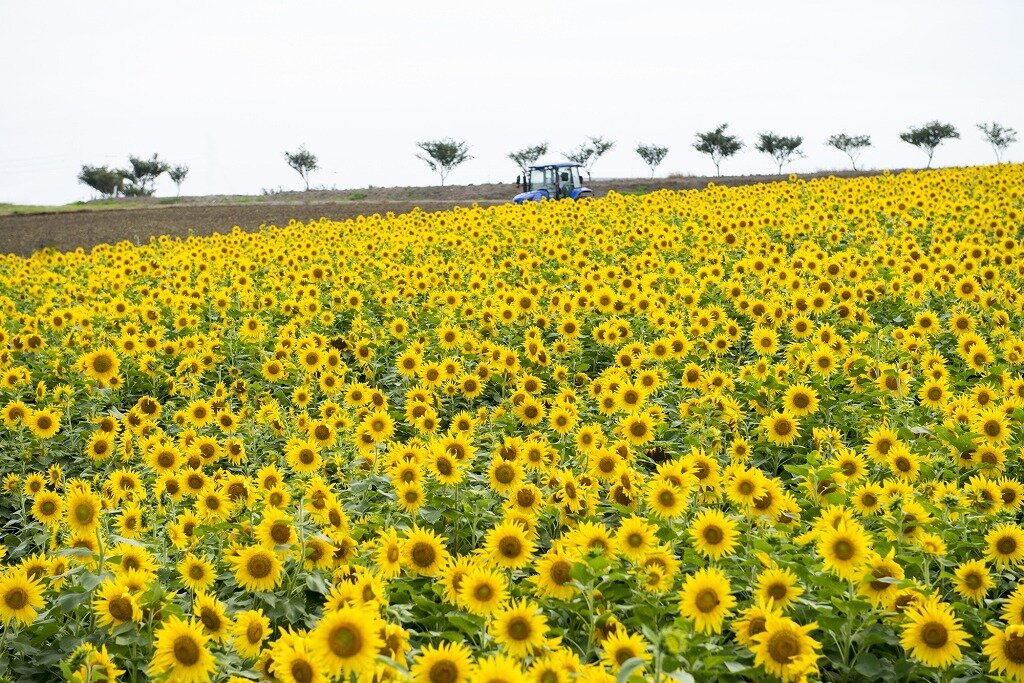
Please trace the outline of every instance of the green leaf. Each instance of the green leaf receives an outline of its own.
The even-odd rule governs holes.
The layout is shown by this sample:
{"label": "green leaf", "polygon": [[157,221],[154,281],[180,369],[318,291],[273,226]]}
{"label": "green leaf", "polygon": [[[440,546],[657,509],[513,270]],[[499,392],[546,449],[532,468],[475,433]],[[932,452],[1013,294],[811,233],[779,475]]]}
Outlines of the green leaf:
{"label": "green leaf", "polygon": [[681,683],[695,683],[694,677],[686,671],[676,671],[672,672],[666,672],[666,675],[670,678]]}
{"label": "green leaf", "polygon": [[626,660],[620,669],[616,679],[616,683],[627,683],[633,673],[645,665],[645,660],[639,657],[633,657]]}
{"label": "green leaf", "polygon": [[876,679],[882,671],[882,665],[879,659],[874,655],[868,652],[862,652],[858,658],[854,668],[860,674],[870,679]]}
{"label": "green leaf", "polygon": [[747,670],[749,667],[746,665],[739,662],[733,661],[727,661],[723,663],[727,669],[731,673],[738,673]]}

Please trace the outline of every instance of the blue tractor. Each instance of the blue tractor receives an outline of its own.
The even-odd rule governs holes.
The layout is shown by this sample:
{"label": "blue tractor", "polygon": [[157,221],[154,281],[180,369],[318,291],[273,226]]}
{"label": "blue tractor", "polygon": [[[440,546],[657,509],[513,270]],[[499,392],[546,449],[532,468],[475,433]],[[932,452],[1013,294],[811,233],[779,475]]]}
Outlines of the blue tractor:
{"label": "blue tractor", "polygon": [[583,186],[580,172],[581,164],[573,163],[558,163],[530,167],[527,176],[517,178],[517,184],[521,184],[523,191],[513,198],[514,203],[519,204],[529,201],[539,201],[543,199],[553,200],[569,198],[574,200],[591,199],[595,196],[593,191]]}

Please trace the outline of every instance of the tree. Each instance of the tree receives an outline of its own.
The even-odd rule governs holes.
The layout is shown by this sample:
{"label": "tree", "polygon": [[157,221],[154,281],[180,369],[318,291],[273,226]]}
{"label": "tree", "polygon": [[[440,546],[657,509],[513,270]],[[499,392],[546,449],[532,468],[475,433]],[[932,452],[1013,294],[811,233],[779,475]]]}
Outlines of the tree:
{"label": "tree", "polygon": [[519,168],[524,176],[528,174],[528,170],[529,166],[536,164],[540,157],[548,153],[548,143],[546,142],[532,147],[528,147],[508,154],[508,158],[514,162]]}
{"label": "tree", "polygon": [[284,152],[286,160],[289,166],[299,173],[305,184],[305,190],[309,191],[309,173],[318,169],[318,158],[302,145],[296,152]]}
{"label": "tree", "polygon": [[977,128],[984,134],[985,138],[992,146],[996,155],[997,163],[1002,163],[1002,156],[1008,146],[1017,140],[1015,129],[1003,126],[993,121],[991,124],[977,124]]}
{"label": "tree", "polygon": [[79,182],[85,184],[105,197],[114,197],[120,191],[124,178],[121,171],[103,166],[96,166],[83,165],[78,177]]}
{"label": "tree", "polygon": [[587,142],[582,144],[577,148],[569,152],[563,152],[563,156],[572,161],[579,164],[585,168],[589,177],[595,162],[614,146],[614,142],[599,136],[589,136]]}
{"label": "tree", "polygon": [[450,138],[446,138],[439,140],[418,142],[417,146],[424,152],[415,156],[427,163],[431,170],[439,173],[441,180],[441,186],[443,187],[446,179],[450,172],[459,165],[472,158],[468,153],[468,144],[463,141],[456,141]]}
{"label": "tree", "polygon": [[172,167],[168,170],[168,174],[171,180],[175,183],[177,190],[177,195],[180,196],[180,186],[187,176],[190,168],[186,165],[179,165]]}
{"label": "tree", "polygon": [[669,151],[667,147],[658,146],[653,144],[639,144],[635,151],[651,169],[651,177],[653,178],[657,166],[661,164],[663,160]]}
{"label": "tree", "polygon": [[853,170],[856,171],[856,161],[860,154],[862,149],[871,146],[870,136],[864,135],[858,135],[852,136],[842,133],[831,135],[827,142],[828,145],[846,154],[851,160]]}
{"label": "tree", "polygon": [[919,127],[913,127],[900,134],[900,139],[924,151],[928,157],[928,163],[925,167],[929,169],[935,149],[947,139],[958,139],[960,135],[956,128],[950,124],[942,123],[936,120]]}
{"label": "tree", "polygon": [[159,158],[155,152],[150,159],[145,159],[134,156],[129,156],[129,163],[131,168],[120,171],[127,183],[122,187],[122,191],[125,196],[152,196],[155,191],[155,180],[162,174],[169,170],[170,166]]}
{"label": "tree", "polygon": [[716,167],[716,174],[721,177],[720,164],[723,159],[733,156],[744,146],[738,137],[726,134],[728,123],[723,123],[714,130],[696,134],[697,142],[693,145],[696,150],[710,156]]}
{"label": "tree", "polygon": [[755,149],[771,156],[778,166],[778,172],[781,176],[783,166],[789,162],[793,156],[803,156],[799,148],[802,144],[802,137],[798,136],[792,137],[780,136],[770,132],[759,134]]}

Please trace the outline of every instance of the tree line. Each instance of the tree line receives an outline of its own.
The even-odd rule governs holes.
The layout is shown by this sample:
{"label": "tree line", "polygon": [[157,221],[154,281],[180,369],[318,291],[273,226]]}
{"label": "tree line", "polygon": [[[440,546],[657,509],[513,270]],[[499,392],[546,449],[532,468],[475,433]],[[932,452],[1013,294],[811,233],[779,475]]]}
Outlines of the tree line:
{"label": "tree line", "polygon": [[[83,166],[78,179],[104,196],[152,196],[155,180],[166,172],[179,190],[190,169],[186,165],[170,166],[154,154],[150,159],[129,156],[129,169],[111,169],[105,166]],[[431,170],[439,174],[442,187],[454,169],[471,159],[467,142],[445,138],[415,143],[419,151],[415,156],[425,162]],[[912,126],[899,134],[901,140],[921,150],[927,157],[926,168],[930,168],[936,149],[947,141],[960,138],[960,133],[953,125],[935,120],[920,126]],[[711,158],[720,177],[722,163],[740,151],[746,145],[739,137],[728,132],[728,122],[711,130],[697,133],[693,148]],[[766,132],[758,134],[754,149],[770,157],[781,175],[784,167],[796,157],[803,157],[803,137]],[[615,146],[615,142],[599,136],[592,136],[577,147],[561,153],[568,160],[578,164],[590,175],[596,162]],[[863,134],[836,133],[826,140],[827,145],[847,155],[854,171],[862,152],[872,145],[871,137]],[[994,150],[997,162],[1001,164],[1006,149],[1017,140],[1015,129],[993,122],[977,124],[977,128]],[[310,190],[310,174],[320,168],[318,157],[302,145],[297,151],[284,153],[286,163],[301,176],[306,190]],[[515,164],[523,175],[549,151],[548,142],[538,144],[508,153],[507,158]],[[639,143],[634,151],[650,169],[652,177],[669,152],[669,147],[652,143]]]}

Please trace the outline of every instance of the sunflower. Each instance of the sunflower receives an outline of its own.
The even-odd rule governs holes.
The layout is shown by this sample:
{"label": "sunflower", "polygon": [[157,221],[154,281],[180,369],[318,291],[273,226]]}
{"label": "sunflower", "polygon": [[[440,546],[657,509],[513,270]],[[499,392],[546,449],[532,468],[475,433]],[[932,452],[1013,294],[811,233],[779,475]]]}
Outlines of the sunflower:
{"label": "sunflower", "polygon": [[367,608],[344,606],[325,614],[318,625],[309,635],[312,651],[324,665],[332,677],[348,677],[350,673],[360,674],[374,663],[377,653],[385,645],[380,635],[383,625],[378,616]]}
{"label": "sunflower", "polygon": [[999,445],[1005,443],[1009,437],[1009,430],[1007,424],[1007,415],[999,408],[991,408],[980,412],[972,422],[971,427],[974,432],[981,435],[989,444]]}
{"label": "sunflower", "polygon": [[486,537],[485,549],[489,557],[500,566],[513,569],[522,567],[529,563],[534,549],[534,545],[520,525],[510,521],[504,521],[490,531]]}
{"label": "sunflower", "polygon": [[683,490],[668,481],[653,481],[648,488],[648,502],[651,509],[657,516],[667,519],[673,519],[681,516],[688,506],[687,498]]}
{"label": "sunflower", "polygon": [[281,546],[290,546],[296,543],[298,539],[297,533],[289,515],[275,508],[266,508],[262,519],[256,528],[256,537],[262,544],[271,549]]}
{"label": "sunflower", "polygon": [[311,652],[308,640],[302,633],[290,632],[286,628],[271,649],[271,663],[269,668],[274,680],[280,683],[327,683],[329,679],[328,674],[324,669],[321,660]]}
{"label": "sunflower", "polygon": [[1024,680],[1024,626],[1018,625],[1010,625],[1001,630],[991,625],[986,625],[991,635],[984,642],[983,652],[989,659],[991,672],[998,674],[1004,674],[1012,680],[1018,681]]}
{"label": "sunflower", "polygon": [[905,613],[907,620],[903,627],[901,638],[901,645],[918,660],[929,666],[944,668],[959,661],[961,657],[960,647],[968,641],[968,634],[960,628],[960,622],[949,605],[939,602],[934,598],[908,609]]}
{"label": "sunflower", "polygon": [[796,417],[801,417],[815,413],[818,408],[818,393],[811,387],[804,384],[793,385],[788,388],[784,397],[784,407],[783,412],[787,413]]}
{"label": "sunflower", "polygon": [[458,596],[460,604],[470,613],[481,616],[488,616],[493,614],[498,610],[508,597],[508,590],[507,581],[502,573],[485,568],[477,568],[468,572],[462,579],[458,588]]}
{"label": "sunflower", "polygon": [[995,563],[998,568],[1008,565],[1015,566],[1024,561],[1024,530],[1013,524],[1002,524],[989,532],[985,537],[986,545],[986,552],[985,557]]}
{"label": "sunflower", "polygon": [[230,622],[226,616],[225,607],[214,595],[203,593],[197,593],[194,598],[192,607],[194,615],[198,618],[205,632],[212,640],[221,641],[227,638]]}
{"label": "sunflower", "polygon": [[955,571],[954,590],[963,597],[980,604],[987,593],[994,585],[988,570],[983,560],[971,560],[960,564]]}
{"label": "sunflower", "polygon": [[43,439],[48,439],[53,437],[60,429],[62,416],[60,412],[46,407],[45,409],[32,411],[24,420],[31,433],[38,438]]}
{"label": "sunflower", "polygon": [[524,674],[518,661],[511,657],[501,654],[496,654],[488,657],[481,658],[477,660],[472,677],[472,683],[527,683],[529,679]]}
{"label": "sunflower", "polygon": [[270,632],[270,623],[268,618],[263,614],[262,610],[247,610],[236,615],[234,620],[229,628],[230,635],[236,652],[245,659],[254,659],[259,656],[262,649],[262,644]]}
{"label": "sunflower", "polygon": [[619,552],[629,559],[636,561],[642,560],[656,545],[656,537],[657,527],[647,522],[644,518],[635,515],[623,520],[616,534],[616,542]]}
{"label": "sunflower", "polygon": [[191,553],[187,553],[183,559],[177,564],[177,569],[181,578],[182,584],[194,592],[200,592],[207,591],[213,584],[216,579],[216,570],[214,565],[209,559],[198,557]]}
{"label": "sunflower", "polygon": [[705,509],[696,516],[690,525],[689,532],[694,541],[694,548],[704,556],[716,560],[732,552],[736,545],[738,535],[735,522],[727,517],[720,511],[712,509]]}
{"label": "sunflower", "polygon": [[781,616],[779,612],[763,602],[759,602],[742,611],[737,619],[732,622],[732,627],[740,644],[752,650],[755,646],[754,636],[764,632],[768,615]]}
{"label": "sunflower", "polygon": [[816,669],[816,662],[819,656],[816,652],[822,646],[808,634],[818,626],[814,623],[802,626],[787,617],[769,613],[765,619],[764,630],[752,636],[755,664],[763,667],[769,673],[780,678],[784,681],[798,681],[805,680],[805,676]]}
{"label": "sunflower", "polygon": [[449,556],[445,546],[445,538],[436,534],[432,530],[419,528],[414,526],[407,536],[402,546],[402,558],[406,567],[416,574],[423,576],[435,576],[443,565],[448,561]]}
{"label": "sunflower", "polygon": [[119,373],[119,360],[116,352],[108,347],[102,347],[80,358],[80,365],[87,376],[106,384]]}
{"label": "sunflower", "polygon": [[0,623],[9,624],[14,621],[21,625],[28,625],[34,621],[38,610],[44,608],[43,587],[38,581],[30,578],[25,572],[17,570],[9,570],[4,574],[0,576]]}
{"label": "sunflower", "polygon": [[628,634],[623,630],[611,634],[601,642],[601,661],[613,671],[618,671],[627,660],[635,658],[639,658],[646,662],[650,661],[652,657],[648,651],[650,646],[640,634]]}
{"label": "sunflower", "polygon": [[512,656],[521,658],[531,654],[544,644],[547,621],[537,605],[524,600],[512,602],[494,614],[488,625],[488,633]]}
{"label": "sunflower", "polygon": [[322,467],[323,459],[320,454],[321,446],[311,439],[304,439],[295,437],[289,440],[285,448],[286,461],[291,469],[296,473],[303,474],[317,471]]}
{"label": "sunflower", "polygon": [[535,579],[538,595],[551,597],[560,600],[568,600],[578,591],[573,585],[573,580],[571,572],[574,561],[574,557],[558,550],[552,549],[543,555],[536,563],[537,575]]}
{"label": "sunflower", "polygon": [[87,487],[73,486],[67,495],[66,504],[67,520],[72,533],[79,536],[88,536],[94,534],[99,527],[100,522],[101,502],[100,498]]}
{"label": "sunflower", "polygon": [[799,423],[797,418],[785,412],[775,412],[775,413],[767,415],[762,419],[761,426],[770,442],[777,445],[790,445],[796,440],[799,434]]}
{"label": "sunflower", "polygon": [[837,574],[844,579],[851,580],[855,578],[860,565],[866,560],[871,549],[870,537],[860,524],[842,522],[835,528],[830,528],[823,532],[818,541],[817,550],[823,561],[825,568]]}
{"label": "sunflower", "polygon": [[242,549],[228,559],[234,567],[236,581],[244,590],[252,592],[268,592],[273,590],[280,584],[283,577],[282,563],[278,555],[273,550],[259,546],[255,546]]}
{"label": "sunflower", "polygon": [[653,420],[650,413],[646,411],[638,411],[628,415],[618,424],[618,431],[629,444],[635,446],[644,444],[654,439]]}
{"label": "sunflower", "polygon": [[721,633],[723,618],[737,602],[730,592],[730,582],[718,568],[704,568],[686,577],[681,590],[679,608],[682,615],[695,621],[696,631],[704,633]]}
{"label": "sunflower", "polygon": [[784,609],[799,597],[805,591],[797,585],[798,576],[789,569],[771,567],[759,573],[756,583],[756,594],[760,601]]}
{"label": "sunflower", "polygon": [[891,549],[885,556],[874,555],[864,563],[860,571],[859,586],[860,592],[868,597],[876,607],[887,602],[897,591],[897,585],[905,576],[904,568],[895,559],[895,549]]}
{"label": "sunflower", "polygon": [[51,491],[42,491],[34,498],[31,510],[34,518],[48,527],[52,528],[59,526],[63,511],[63,501],[59,495]]}
{"label": "sunflower", "polygon": [[461,683],[468,680],[472,669],[471,658],[471,649],[460,643],[447,642],[437,646],[431,645],[424,646],[415,660],[410,673],[414,683]]}
{"label": "sunflower", "polygon": [[135,596],[119,581],[115,579],[108,579],[99,585],[93,600],[93,611],[96,615],[98,625],[103,626],[109,626],[111,630],[125,623],[140,621],[142,616],[142,612]]}
{"label": "sunflower", "polygon": [[211,673],[216,669],[216,661],[206,646],[209,639],[198,622],[191,620],[183,620],[176,616],[171,616],[161,626],[154,636],[154,653],[148,670],[151,677],[165,677],[180,683],[209,683]]}

